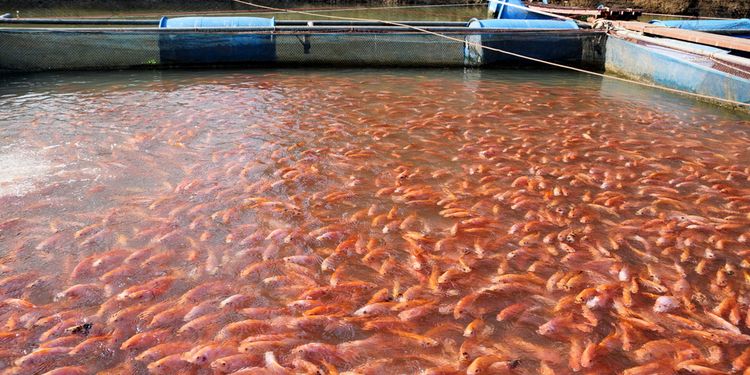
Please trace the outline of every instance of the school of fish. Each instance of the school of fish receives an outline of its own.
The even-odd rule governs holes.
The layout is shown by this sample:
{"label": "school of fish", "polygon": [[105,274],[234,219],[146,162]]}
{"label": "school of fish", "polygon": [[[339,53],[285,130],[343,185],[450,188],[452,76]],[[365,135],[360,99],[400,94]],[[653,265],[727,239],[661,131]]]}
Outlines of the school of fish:
{"label": "school of fish", "polygon": [[32,105],[23,96],[1,111],[2,139],[18,142],[49,160],[53,170],[26,193],[0,197],[0,317],[0,374],[723,374],[750,374],[750,121],[679,98],[662,105],[597,95],[585,84],[569,86],[507,80],[479,80],[457,73],[393,74],[386,72],[281,72],[206,74],[184,81],[167,77],[106,88],[55,87],[60,96]]}

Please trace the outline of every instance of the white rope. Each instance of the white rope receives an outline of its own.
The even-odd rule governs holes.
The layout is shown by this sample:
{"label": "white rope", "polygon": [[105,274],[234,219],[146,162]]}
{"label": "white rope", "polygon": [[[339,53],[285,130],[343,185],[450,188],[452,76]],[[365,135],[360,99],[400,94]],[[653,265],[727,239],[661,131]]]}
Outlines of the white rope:
{"label": "white rope", "polygon": [[240,0],[231,0],[239,3],[259,8],[305,15],[317,16],[335,19],[355,21],[376,22],[407,28],[464,44],[487,50],[501,53],[527,60],[560,68],[608,79],[629,83],[645,87],[654,88],[669,92],[711,100],[744,107],[750,108],[750,103],[743,102],[690,92],[658,85],[600,73],[548,61],[492,47],[482,45],[481,43],[477,43],[428,30],[417,26],[409,25],[397,22],[373,19],[334,16],[330,15],[323,15],[300,11],[277,8],[261,5],[246,1]]}

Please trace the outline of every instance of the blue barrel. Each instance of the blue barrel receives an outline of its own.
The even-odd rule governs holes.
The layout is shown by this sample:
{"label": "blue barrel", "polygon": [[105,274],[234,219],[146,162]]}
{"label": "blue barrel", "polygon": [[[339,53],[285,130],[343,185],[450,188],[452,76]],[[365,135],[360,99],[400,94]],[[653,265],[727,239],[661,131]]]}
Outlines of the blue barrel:
{"label": "blue barrel", "polygon": [[556,30],[565,29],[579,29],[578,25],[572,20],[549,20],[527,19],[494,19],[482,20],[474,19],[469,22],[469,28],[511,29],[546,30],[554,29]]}
{"label": "blue barrel", "polygon": [[219,28],[242,27],[256,27],[273,28],[275,25],[275,20],[272,18],[248,17],[183,17],[175,18],[161,17],[159,25],[160,28]]}
{"label": "blue barrel", "polygon": [[467,41],[474,42],[466,45],[465,58],[470,64],[481,65],[513,65],[524,66],[534,64],[526,59],[485,48],[477,48],[478,43],[480,45],[546,61],[578,65],[582,60],[583,42],[578,33],[553,32],[544,32],[551,30],[578,30],[578,26],[573,20],[536,20],[500,19],[480,20],[474,19],[469,22],[469,28],[480,29],[496,29],[538,31],[538,33],[497,32],[474,34],[467,37]]}
{"label": "blue barrel", "polygon": [[[518,8],[519,7],[527,8],[526,7],[522,0],[490,0],[488,4],[489,12],[492,17],[498,19],[516,19],[520,20],[529,19],[529,20],[534,19],[542,20],[547,19],[554,19],[554,17],[532,12],[527,10]],[[515,6],[505,5],[510,4]]]}
{"label": "blue barrel", "polygon": [[[275,23],[274,18],[242,17],[188,17],[172,18],[161,17],[159,27],[166,30],[160,33],[159,43],[161,63],[168,65],[212,65],[257,64],[269,63],[276,60],[276,48],[274,39],[272,34],[237,32],[230,30],[217,31],[212,29],[248,28],[273,30]],[[174,32],[168,31],[174,28]]]}

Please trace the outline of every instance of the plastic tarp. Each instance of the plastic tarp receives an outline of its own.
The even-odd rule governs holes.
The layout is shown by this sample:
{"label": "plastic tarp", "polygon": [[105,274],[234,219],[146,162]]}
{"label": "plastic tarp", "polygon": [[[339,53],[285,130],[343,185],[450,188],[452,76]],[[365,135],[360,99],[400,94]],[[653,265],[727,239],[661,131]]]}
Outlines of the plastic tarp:
{"label": "plastic tarp", "polygon": [[652,20],[650,23],[655,25],[683,29],[701,31],[750,31],[750,19],[735,19],[731,20],[668,20],[670,21]]}

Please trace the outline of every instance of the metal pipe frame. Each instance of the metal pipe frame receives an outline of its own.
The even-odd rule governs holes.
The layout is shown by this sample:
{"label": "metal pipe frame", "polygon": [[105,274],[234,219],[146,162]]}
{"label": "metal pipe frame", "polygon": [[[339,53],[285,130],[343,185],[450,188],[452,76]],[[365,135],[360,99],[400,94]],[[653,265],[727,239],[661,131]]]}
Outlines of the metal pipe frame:
{"label": "metal pipe frame", "polygon": [[[159,20],[134,19],[85,19],[51,18],[3,18],[10,15],[9,13],[0,18],[0,24],[20,24],[31,25],[35,24],[46,25],[118,25],[123,26],[127,25],[140,26],[159,26]],[[310,24],[324,26],[371,26],[388,25],[388,22],[365,21],[325,20],[278,20],[275,22],[277,26],[304,26]],[[468,26],[467,22],[418,21],[417,21],[392,21],[398,23],[420,27],[455,27]]]}

